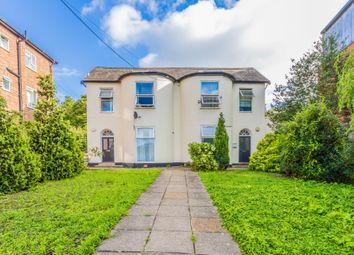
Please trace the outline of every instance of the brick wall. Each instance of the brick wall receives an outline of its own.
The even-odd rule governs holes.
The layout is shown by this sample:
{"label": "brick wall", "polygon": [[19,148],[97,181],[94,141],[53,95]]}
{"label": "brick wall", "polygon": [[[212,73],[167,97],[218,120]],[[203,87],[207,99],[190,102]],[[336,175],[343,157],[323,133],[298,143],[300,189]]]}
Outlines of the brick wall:
{"label": "brick wall", "polygon": [[[7,109],[15,111],[19,111],[19,101],[18,78],[6,69],[9,69],[18,74],[17,51],[17,42],[20,38],[4,25],[0,23],[0,33],[4,34],[9,39],[10,47],[9,51],[0,47],[0,95],[4,97],[7,103]],[[38,91],[38,76],[52,73],[52,62],[27,42],[24,41],[20,43],[20,52],[22,76],[22,107],[25,119],[33,119],[33,109],[27,107],[27,86]],[[27,50],[36,56],[37,70],[35,71],[26,66],[26,61],[25,56],[26,50]],[[2,83],[3,76],[9,77],[11,81],[11,90],[9,91],[3,90]]]}

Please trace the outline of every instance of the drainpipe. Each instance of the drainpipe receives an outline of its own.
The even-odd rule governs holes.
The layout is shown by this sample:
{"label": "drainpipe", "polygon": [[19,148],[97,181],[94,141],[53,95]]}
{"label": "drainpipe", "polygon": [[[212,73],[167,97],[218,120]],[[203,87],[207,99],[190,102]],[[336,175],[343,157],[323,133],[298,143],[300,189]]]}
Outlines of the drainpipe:
{"label": "drainpipe", "polygon": [[19,95],[18,93],[19,101],[19,112],[22,113],[23,111],[22,105],[23,101],[22,94],[22,73],[21,56],[21,42],[26,41],[26,31],[25,33],[25,37],[17,39],[17,54],[18,72],[17,76],[18,78],[18,87]]}

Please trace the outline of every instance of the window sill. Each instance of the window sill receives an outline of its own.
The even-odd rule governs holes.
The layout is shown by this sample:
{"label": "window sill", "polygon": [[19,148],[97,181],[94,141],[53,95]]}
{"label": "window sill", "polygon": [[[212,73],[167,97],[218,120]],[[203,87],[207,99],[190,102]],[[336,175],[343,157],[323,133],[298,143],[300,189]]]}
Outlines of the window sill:
{"label": "window sill", "polygon": [[0,48],[6,50],[4,51],[10,52],[10,49],[5,48],[1,46],[0,47]]}
{"label": "window sill", "polygon": [[37,72],[37,68],[33,68],[27,65],[26,66],[26,67],[34,72],[38,73]]}
{"label": "window sill", "polygon": [[155,109],[155,106],[145,106],[147,107],[139,106],[135,106],[135,109]]}
{"label": "window sill", "polygon": [[253,111],[239,111],[239,113],[253,113]]}
{"label": "window sill", "polygon": [[100,111],[100,113],[107,114],[114,113],[114,111]]}
{"label": "window sill", "polygon": [[37,107],[36,106],[32,106],[26,105],[26,108],[33,110]]}
{"label": "window sill", "polygon": [[11,89],[7,89],[3,87],[2,86],[2,90],[6,91],[7,92],[11,92]]}
{"label": "window sill", "polygon": [[217,107],[200,107],[200,109],[218,109],[222,108],[219,106]]}

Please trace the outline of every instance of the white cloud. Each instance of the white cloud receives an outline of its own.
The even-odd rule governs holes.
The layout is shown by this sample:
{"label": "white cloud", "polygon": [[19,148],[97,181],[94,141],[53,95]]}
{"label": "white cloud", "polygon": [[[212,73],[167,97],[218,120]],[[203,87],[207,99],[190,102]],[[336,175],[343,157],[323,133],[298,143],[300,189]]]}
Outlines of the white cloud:
{"label": "white cloud", "polygon": [[82,76],[81,72],[76,69],[67,67],[63,67],[59,68],[55,68],[55,72],[54,72],[56,76],[67,77]]}
{"label": "white cloud", "polygon": [[104,0],[91,0],[91,2],[84,5],[81,11],[82,15],[86,15],[93,12],[97,10],[103,10],[104,8]]}
{"label": "white cloud", "polygon": [[[138,62],[143,66],[203,66],[226,67],[242,67],[253,66],[275,83],[280,83],[284,81],[284,75],[288,72],[290,65],[290,58],[296,58],[312,46],[312,42],[318,39],[321,30],[345,3],[346,0],[241,0],[228,9],[217,8],[213,1],[200,1],[196,4],[188,7],[180,12],[172,12],[161,20],[156,19],[149,21],[143,19],[139,11],[128,5],[118,5],[112,8],[105,20],[105,26],[115,46],[133,46],[137,44],[142,45],[147,48],[148,54]],[[271,88],[268,92],[267,101],[271,100]]]}
{"label": "white cloud", "polygon": [[132,6],[125,4],[113,7],[108,15],[105,20],[104,25],[105,28],[113,40],[113,44],[118,47],[125,44],[134,45],[138,42],[144,34],[150,27],[150,22],[143,20],[141,14],[135,9]]}

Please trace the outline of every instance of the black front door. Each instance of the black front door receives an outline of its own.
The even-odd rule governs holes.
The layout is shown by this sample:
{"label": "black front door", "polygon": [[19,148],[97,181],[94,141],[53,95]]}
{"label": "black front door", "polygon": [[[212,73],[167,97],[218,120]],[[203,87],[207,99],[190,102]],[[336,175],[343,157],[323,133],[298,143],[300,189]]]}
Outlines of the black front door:
{"label": "black front door", "polygon": [[245,137],[240,136],[239,139],[239,162],[249,162],[250,152],[250,136],[243,136]]}
{"label": "black front door", "polygon": [[103,162],[114,162],[114,138],[112,137],[103,137],[102,140],[102,146],[103,158]]}

